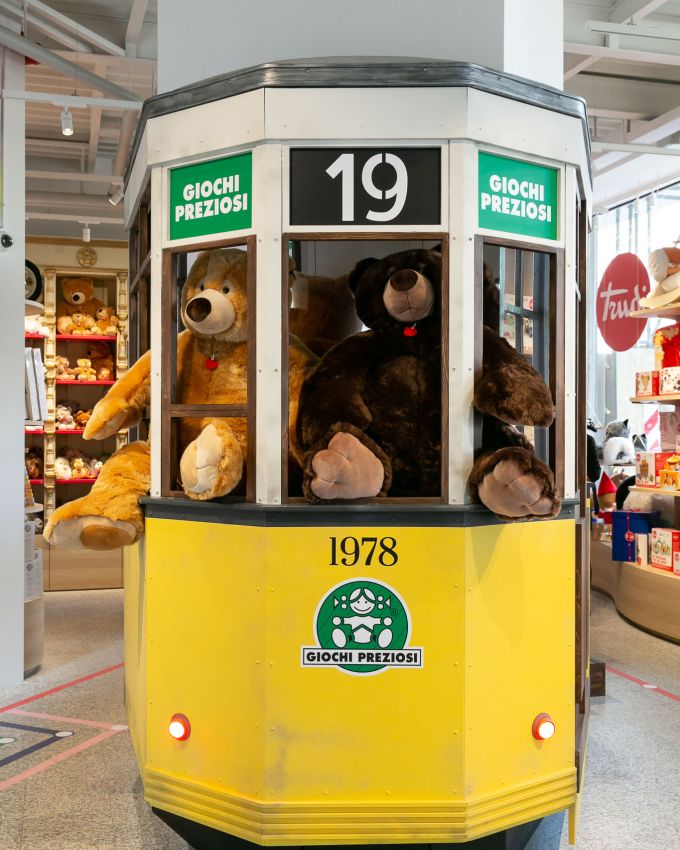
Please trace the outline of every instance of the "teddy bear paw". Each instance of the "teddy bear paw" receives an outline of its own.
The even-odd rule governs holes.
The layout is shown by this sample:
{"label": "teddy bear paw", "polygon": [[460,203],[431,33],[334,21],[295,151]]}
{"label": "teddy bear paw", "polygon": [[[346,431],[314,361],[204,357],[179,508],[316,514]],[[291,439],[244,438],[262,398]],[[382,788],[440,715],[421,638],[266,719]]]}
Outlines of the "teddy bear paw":
{"label": "teddy bear paw", "polygon": [[86,426],[84,435],[84,439],[104,439],[115,434],[123,428],[137,424],[133,409],[125,399],[105,396],[95,406]]}
{"label": "teddy bear paw", "polygon": [[220,434],[214,425],[210,424],[204,427],[198,437],[187,446],[180,461],[180,472],[182,484],[185,493],[189,498],[200,499],[210,499],[225,495],[233,490],[242,477],[243,461],[241,450],[233,437],[228,440],[225,434]]}
{"label": "teddy bear paw", "polygon": [[381,461],[359,440],[351,434],[339,431],[330,441],[327,448],[316,453],[312,460],[312,468],[314,475],[310,483],[310,489],[316,497],[324,500],[375,497],[382,490],[385,474]]}
{"label": "teddy bear paw", "polygon": [[137,538],[137,529],[133,523],[119,520],[113,520],[99,516],[80,516],[75,518],[59,521],[54,524],[49,524],[44,533],[44,537],[49,543],[58,547],[74,550],[81,550],[85,549],[102,551],[116,549],[132,544]]}
{"label": "teddy bear paw", "polygon": [[560,503],[555,493],[552,472],[534,457],[530,467],[514,458],[507,458],[500,461],[483,479],[478,490],[480,500],[488,509],[505,518],[542,517],[554,516],[559,511]]}

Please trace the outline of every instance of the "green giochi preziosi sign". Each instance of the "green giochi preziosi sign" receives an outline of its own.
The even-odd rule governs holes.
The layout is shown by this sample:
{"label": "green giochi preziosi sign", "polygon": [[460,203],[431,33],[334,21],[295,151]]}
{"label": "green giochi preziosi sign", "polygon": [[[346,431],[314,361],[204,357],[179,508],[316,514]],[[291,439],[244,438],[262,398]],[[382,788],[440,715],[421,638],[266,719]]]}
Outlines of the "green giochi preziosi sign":
{"label": "green giochi preziosi sign", "polygon": [[247,153],[171,169],[170,174],[170,239],[190,238],[250,228],[252,220],[252,153]]}
{"label": "green giochi preziosi sign", "polygon": [[478,204],[479,226],[487,229],[553,240],[558,239],[558,170],[526,161],[497,156],[480,151],[478,155]]}

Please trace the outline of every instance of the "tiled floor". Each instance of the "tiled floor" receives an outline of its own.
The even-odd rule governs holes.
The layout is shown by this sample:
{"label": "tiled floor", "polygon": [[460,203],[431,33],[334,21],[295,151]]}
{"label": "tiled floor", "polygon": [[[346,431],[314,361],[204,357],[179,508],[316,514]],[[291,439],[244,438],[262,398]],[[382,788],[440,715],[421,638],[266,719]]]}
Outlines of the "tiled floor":
{"label": "tiled floor", "polygon": [[[118,590],[52,594],[46,596],[46,656],[42,671],[20,686],[0,692],[0,850],[187,850],[188,846],[151,814],[143,796],[125,720],[122,679],[122,594]],[[577,850],[680,850],[680,809],[676,792],[680,752],[680,701],[610,671],[607,681],[608,697],[593,700],[587,776]],[[621,620],[606,597],[593,595],[593,654],[621,672],[675,694],[680,694],[680,647],[643,633]],[[566,817],[560,814],[544,821],[526,850],[556,850],[568,847]],[[20,705],[16,703],[103,670],[102,674]],[[74,733],[57,738],[55,731]]]}

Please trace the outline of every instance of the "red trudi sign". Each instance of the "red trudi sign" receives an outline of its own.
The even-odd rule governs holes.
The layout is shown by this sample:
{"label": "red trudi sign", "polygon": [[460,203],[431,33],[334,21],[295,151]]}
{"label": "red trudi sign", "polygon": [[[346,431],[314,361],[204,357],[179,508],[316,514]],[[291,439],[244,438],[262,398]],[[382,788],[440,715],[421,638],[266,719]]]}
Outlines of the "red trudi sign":
{"label": "red trudi sign", "polygon": [[643,318],[631,317],[631,313],[640,309],[639,301],[649,293],[650,289],[648,273],[644,265],[638,257],[630,252],[616,256],[607,266],[598,288],[596,303],[597,324],[603,339],[614,351],[625,351],[634,346],[640,337],[645,327],[647,319]]}

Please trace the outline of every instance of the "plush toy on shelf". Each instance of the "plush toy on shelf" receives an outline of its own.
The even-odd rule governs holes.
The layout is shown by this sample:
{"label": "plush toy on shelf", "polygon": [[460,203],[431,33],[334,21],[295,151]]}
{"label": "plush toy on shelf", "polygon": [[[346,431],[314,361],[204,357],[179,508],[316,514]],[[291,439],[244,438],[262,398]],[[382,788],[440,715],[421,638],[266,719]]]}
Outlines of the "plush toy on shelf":
{"label": "plush toy on shelf", "polygon": [[92,409],[83,410],[79,409],[74,416],[75,421],[77,429],[84,429],[86,426],[92,414]]}
{"label": "plush toy on shelf", "polygon": [[[370,330],[353,335],[331,348],[303,386],[299,418],[302,445],[306,449],[304,493],[312,503],[380,496],[433,497],[441,496],[441,253],[417,248],[378,259],[368,258],[359,262],[348,279],[354,293],[357,315]],[[518,424],[548,427],[555,417],[551,391],[526,359],[499,336],[499,290],[484,278],[483,366],[475,388],[474,405],[484,416],[481,446],[468,479],[473,497],[502,518],[553,517],[560,509],[552,471],[537,457],[530,442],[513,426]]]}
{"label": "plush toy on shelf", "polygon": [[34,314],[25,316],[25,334],[45,336],[49,336],[49,331],[44,322],[44,316],[41,314]]}
{"label": "plush toy on shelf", "polygon": [[31,447],[26,450],[25,463],[29,478],[34,480],[43,478],[43,453],[41,448],[37,447]]}
{"label": "plush toy on shelf", "polygon": [[70,365],[69,358],[62,355],[57,355],[55,359],[56,371],[56,380],[74,380],[75,376],[75,371]]}
{"label": "plush toy on shelf", "polygon": [[649,254],[648,263],[653,278],[656,282],[654,289],[647,295],[640,299],[640,306],[645,309],[657,309],[671,304],[680,298],[680,247],[668,247],[654,250]]}
{"label": "plush toy on shelf", "polygon": [[597,489],[597,493],[600,511],[610,511],[615,509],[616,505],[616,498],[617,486],[607,474],[603,471]]}
{"label": "plush toy on shelf", "polygon": [[623,420],[614,420],[605,425],[605,439],[601,446],[602,454],[602,461],[605,466],[628,465],[634,465],[636,452],[629,426],[629,419]]}
{"label": "plush toy on shelf", "polygon": [[54,466],[55,476],[58,480],[68,480],[72,478],[72,474],[71,463],[67,458],[60,455],[55,458]]}
{"label": "plush toy on shelf", "polygon": [[72,318],[74,314],[84,314],[92,318],[94,326],[94,318],[98,309],[103,306],[101,301],[94,296],[94,288],[92,279],[82,277],[65,279],[61,282],[62,295],[64,300],[58,303],[56,312],[57,324],[57,333],[66,334],[73,332],[69,329],[73,326]]}
{"label": "plush toy on shelf", "polygon": [[97,380],[112,380],[114,372],[114,362],[111,353],[109,343],[92,342],[88,345],[87,352],[87,356],[91,361],[91,365],[96,373]]}
{"label": "plush toy on shelf", "polygon": [[84,479],[94,477],[91,473],[90,462],[88,462],[82,457],[75,457],[71,462],[72,477],[75,479]]}
{"label": "plush toy on shelf", "polygon": [[74,372],[75,378],[79,381],[97,381],[97,376],[95,371],[92,367],[92,364],[89,358],[79,358],[77,361],[77,366]]}
{"label": "plush toy on shelf", "polygon": [[[247,386],[248,322],[247,284],[248,276],[248,252],[228,248],[201,252],[192,266],[181,294],[181,316],[186,329],[177,339],[177,402],[183,404],[245,404],[247,392],[255,389]],[[134,542],[143,531],[143,514],[139,504],[140,497],[147,494],[150,484],[149,444],[137,441],[121,448],[104,465],[99,476],[88,495],[60,506],[52,515],[45,529],[46,541],[71,549],[114,549]],[[207,417],[180,420],[178,431],[178,453],[181,484],[187,497],[197,500],[215,499],[233,492],[242,482],[248,452],[246,418]],[[150,352],[145,353],[97,404],[85,430],[85,438],[100,440],[139,423],[150,400]],[[299,394],[304,377],[317,361],[309,349],[292,336],[289,347],[289,425],[291,457],[301,458],[295,436]]]}
{"label": "plush toy on shelf", "polygon": [[100,306],[95,313],[95,325],[94,332],[106,336],[114,336],[118,333],[119,319],[116,314],[114,308],[107,306]]}
{"label": "plush toy on shelf", "polygon": [[56,430],[72,430],[76,428],[76,421],[73,415],[73,410],[70,405],[62,403],[57,403],[55,411],[55,426]]}

